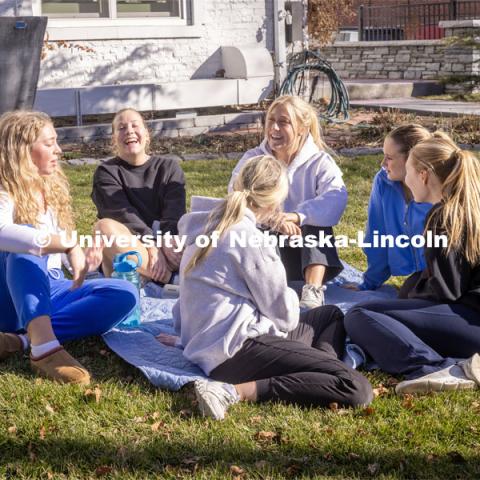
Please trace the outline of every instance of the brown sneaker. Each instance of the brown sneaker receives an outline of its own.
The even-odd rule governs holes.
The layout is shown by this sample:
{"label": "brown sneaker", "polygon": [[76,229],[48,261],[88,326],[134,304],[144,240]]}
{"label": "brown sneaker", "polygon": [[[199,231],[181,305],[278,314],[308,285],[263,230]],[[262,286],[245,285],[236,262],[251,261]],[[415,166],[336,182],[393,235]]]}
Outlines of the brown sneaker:
{"label": "brown sneaker", "polygon": [[18,335],[11,333],[0,333],[0,360],[3,360],[18,352],[23,352],[23,345],[22,341]]}
{"label": "brown sneaker", "polygon": [[63,383],[70,383],[84,385],[90,384],[90,374],[82,365],[60,346],[44,355],[36,358],[30,357],[31,364],[33,371],[41,376]]}

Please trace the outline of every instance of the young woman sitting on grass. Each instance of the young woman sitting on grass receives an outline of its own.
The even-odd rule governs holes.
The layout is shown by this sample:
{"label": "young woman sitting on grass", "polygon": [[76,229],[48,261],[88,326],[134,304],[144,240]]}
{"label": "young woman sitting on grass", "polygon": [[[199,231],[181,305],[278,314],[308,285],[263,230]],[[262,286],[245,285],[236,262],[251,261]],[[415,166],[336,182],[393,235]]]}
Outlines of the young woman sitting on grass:
{"label": "young woman sitting on grass", "polygon": [[[92,335],[100,335],[127,317],[138,303],[138,294],[131,283],[120,280],[99,280],[83,281],[87,272],[98,267],[101,260],[101,248],[83,250],[77,245],[67,248],[61,238],[62,232],[69,234],[74,230],[74,226],[68,182],[59,165],[61,150],[58,145],[56,133],[49,116],[37,112],[19,111],[4,114],[0,119],[0,301],[2,308],[0,320],[0,360],[31,347],[30,362],[34,371],[43,376],[65,383],[89,384],[90,378],[88,371],[62,348],[59,343]],[[66,254],[73,273],[73,281],[64,279],[61,253]]]}
{"label": "young woman sitting on grass", "polygon": [[183,172],[177,161],[147,154],[150,137],[143,118],[136,110],[129,108],[118,112],[112,121],[113,143],[117,156],[101,164],[95,172],[93,183],[92,199],[97,208],[99,220],[95,226],[96,230],[109,237],[131,239],[129,246],[115,243],[104,250],[103,272],[108,276],[112,273],[112,260],[117,253],[136,250],[142,255],[142,263],[138,272],[145,277],[161,283],[168,283],[174,272],[178,271],[181,254],[164,241],[159,246],[134,240],[133,236],[153,236],[156,242],[157,232],[160,238],[166,234],[177,235],[177,221],[185,213],[186,205],[185,182]]}
{"label": "young woman sitting on grass", "polygon": [[[425,128],[416,124],[408,124],[396,128],[386,136],[383,147],[384,157],[380,171],[375,175],[369,201],[367,222],[365,238],[366,242],[372,243],[374,234],[379,235],[390,235],[394,237],[405,235],[410,238],[422,234],[426,217],[432,206],[429,202],[417,202],[413,199],[411,191],[405,184],[406,168],[406,163],[409,153],[414,146],[420,142],[432,138],[432,134]],[[425,262],[422,249],[411,246],[407,248],[381,246],[364,248],[368,266],[363,276],[363,281],[360,285],[350,284],[346,287],[357,290],[373,290],[379,288],[392,276],[404,276],[425,269]]]}
{"label": "young woman sitting on grass", "polygon": [[[405,181],[416,202],[427,202],[434,205],[426,220],[425,230],[437,235],[447,235],[448,247],[426,245],[425,251],[426,269],[408,278],[400,291],[400,300],[367,302],[356,306],[346,315],[345,322],[347,331],[352,340],[368,352],[381,369],[391,374],[403,374],[407,379],[396,386],[397,393],[407,393],[466,388],[474,388],[480,381],[480,314],[480,161],[472,154],[460,149],[449,139],[434,138],[420,143],[412,149],[407,160]],[[457,358],[468,358],[468,360],[458,363]]]}
{"label": "young woman sitting on grass", "polygon": [[[313,235],[317,238],[322,230],[327,235],[333,235],[332,227],[338,223],[346,207],[347,201],[347,193],[340,170],[330,155],[321,135],[320,127],[316,110],[298,96],[282,96],[273,102],[266,113],[265,138],[260,146],[246,152],[233,171],[228,191],[233,190],[235,180],[246,161],[254,156],[271,154],[286,166],[289,187],[281,222],[277,226],[279,232],[288,235]],[[340,273],[343,268],[335,247],[328,246],[292,248],[287,246],[281,249],[281,256],[287,272],[288,281],[305,281],[300,304],[302,308],[313,308],[324,304],[324,284]]]}
{"label": "young woman sitting on grass", "polygon": [[[372,399],[372,389],[367,379],[338,359],[343,355],[345,337],[342,312],[335,306],[319,307],[300,314],[297,294],[287,286],[285,269],[274,247],[262,244],[263,236],[256,224],[273,223],[288,192],[288,180],[284,164],[270,156],[259,156],[246,161],[236,177],[232,192],[210,212],[193,212],[182,217],[179,223],[180,234],[187,235],[187,246],[181,263],[180,276],[180,298],[174,308],[174,318],[185,357],[200,366],[214,381],[201,380],[194,382],[201,413],[222,420],[229,405],[242,400],[257,401],[282,401],[300,405],[325,407],[334,401],[343,406],[367,405]],[[197,247],[194,242],[198,235],[219,232],[218,246]],[[232,245],[232,238],[246,238],[243,245]],[[258,247],[252,242],[261,242]]]}

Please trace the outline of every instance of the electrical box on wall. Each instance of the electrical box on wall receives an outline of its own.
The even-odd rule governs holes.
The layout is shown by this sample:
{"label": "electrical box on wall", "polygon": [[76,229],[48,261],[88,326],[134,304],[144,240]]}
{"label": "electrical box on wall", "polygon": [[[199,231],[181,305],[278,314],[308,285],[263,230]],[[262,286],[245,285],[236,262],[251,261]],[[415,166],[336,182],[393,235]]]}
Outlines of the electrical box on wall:
{"label": "electrical box on wall", "polygon": [[285,20],[285,29],[286,39],[287,43],[291,43],[299,41],[303,41],[303,21],[304,7],[302,1],[286,1],[285,4],[285,9],[287,13]]}

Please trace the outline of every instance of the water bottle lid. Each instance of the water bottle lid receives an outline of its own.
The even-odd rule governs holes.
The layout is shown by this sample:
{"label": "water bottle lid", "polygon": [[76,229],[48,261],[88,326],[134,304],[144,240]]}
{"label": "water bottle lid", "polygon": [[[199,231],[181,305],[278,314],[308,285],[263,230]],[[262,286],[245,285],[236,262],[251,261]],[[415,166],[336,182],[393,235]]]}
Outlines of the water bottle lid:
{"label": "water bottle lid", "polygon": [[[135,270],[142,265],[142,258],[138,251],[130,251],[122,254],[118,254],[114,257],[113,266],[114,270],[117,272],[125,273],[137,271]],[[136,261],[131,259],[127,258],[129,256],[136,256]]]}

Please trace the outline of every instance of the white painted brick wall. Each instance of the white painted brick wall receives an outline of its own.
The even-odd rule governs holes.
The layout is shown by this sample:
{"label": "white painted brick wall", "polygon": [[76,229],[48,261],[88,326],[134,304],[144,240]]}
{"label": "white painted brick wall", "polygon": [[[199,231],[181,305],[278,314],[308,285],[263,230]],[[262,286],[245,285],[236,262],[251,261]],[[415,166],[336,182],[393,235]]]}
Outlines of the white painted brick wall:
{"label": "white painted brick wall", "polygon": [[[272,0],[203,0],[200,7],[204,9],[202,16],[205,26],[201,38],[105,40],[69,42],[78,45],[82,45],[94,49],[93,54],[76,48],[63,48],[48,52],[48,56],[42,63],[38,88],[53,88],[136,83],[158,83],[182,81],[194,78],[214,78],[216,71],[222,68],[220,46],[237,46],[258,45],[273,50]],[[15,4],[14,0],[0,0],[0,11],[12,11]]]}

